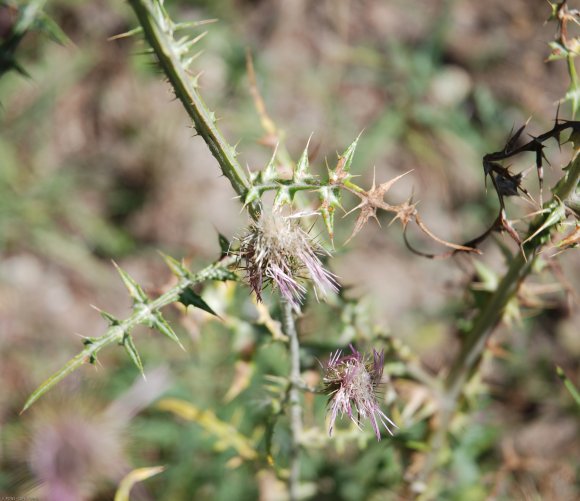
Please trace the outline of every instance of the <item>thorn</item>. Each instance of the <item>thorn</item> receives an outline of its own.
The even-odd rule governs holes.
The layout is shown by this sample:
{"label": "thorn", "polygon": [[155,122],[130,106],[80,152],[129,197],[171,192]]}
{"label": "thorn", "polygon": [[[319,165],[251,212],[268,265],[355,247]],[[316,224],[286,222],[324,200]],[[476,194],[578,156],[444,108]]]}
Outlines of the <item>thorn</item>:
{"label": "thorn", "polygon": [[107,39],[109,42],[124,38],[127,38],[136,34],[142,31],[142,30],[141,26],[132,30],[128,31],[127,32],[115,35],[108,38]]}

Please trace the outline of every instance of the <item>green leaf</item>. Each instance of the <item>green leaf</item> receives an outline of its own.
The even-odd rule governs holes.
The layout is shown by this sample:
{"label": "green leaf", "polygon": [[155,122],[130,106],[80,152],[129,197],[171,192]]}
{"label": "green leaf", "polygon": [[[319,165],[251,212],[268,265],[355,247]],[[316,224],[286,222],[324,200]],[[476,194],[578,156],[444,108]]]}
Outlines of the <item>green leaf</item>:
{"label": "green leaf", "polygon": [[143,290],[137,283],[134,279],[132,279],[128,273],[123,270],[113,261],[113,263],[120,275],[124,283],[128,290],[130,295],[136,303],[145,303],[149,300],[147,296]]}
{"label": "green leaf", "polygon": [[[554,202],[557,204],[550,212],[547,218],[543,222],[540,227],[525,240],[522,244],[523,245],[535,238],[552,226],[558,224],[566,218],[566,207],[559,199]],[[546,235],[546,238],[549,238],[549,235]]]}
{"label": "green leaf", "polygon": [[219,317],[211,307],[196,293],[189,287],[181,293],[179,297],[179,301],[187,307],[192,306],[199,308],[215,316]]}
{"label": "green leaf", "polygon": [[21,66],[19,62],[13,59],[12,64],[12,69],[19,73],[22,77],[31,79],[32,78],[30,74],[23,66]]}
{"label": "green leaf", "polygon": [[184,279],[191,279],[191,273],[183,264],[172,257],[161,252],[159,253],[171,271],[177,278]]}
{"label": "green leaf", "polygon": [[159,332],[178,344],[182,350],[186,351],[184,347],[180,341],[177,335],[165,319],[160,312],[156,312],[152,317],[149,322],[149,326],[159,331]]}
{"label": "green leaf", "polygon": [[287,186],[282,185],[278,189],[274,201],[274,206],[279,207],[287,204],[291,204],[292,200],[292,196],[290,190]]}
{"label": "green leaf", "polygon": [[306,146],[298,162],[294,171],[293,177],[294,181],[300,181],[305,179],[311,177],[309,169],[309,163],[308,150],[310,141],[310,137]]}
{"label": "green leaf", "polygon": [[567,48],[563,45],[556,41],[548,42],[548,45],[552,51],[546,61],[552,61],[566,59],[570,53]]}
{"label": "green leaf", "polygon": [[327,204],[323,203],[320,207],[319,210],[321,214],[330,239],[333,241],[334,237],[334,216],[335,208]]}
{"label": "green leaf", "polygon": [[492,292],[496,290],[499,283],[499,279],[496,273],[490,268],[483,263],[479,261],[475,260],[474,265],[480,282],[477,289]]}
{"label": "green leaf", "polygon": [[218,240],[220,248],[221,254],[223,256],[227,255],[229,253],[231,245],[229,240],[222,234],[218,232]]}
{"label": "green leaf", "polygon": [[126,350],[129,356],[133,362],[137,367],[141,373],[144,379],[145,377],[144,370],[142,362],[139,354],[132,338],[128,333],[123,337],[122,343]]}
{"label": "green leaf", "polygon": [[252,186],[246,192],[244,196],[244,206],[251,204],[251,203],[260,199],[263,192],[263,189],[262,189],[258,187]]}
{"label": "green leaf", "polygon": [[269,183],[276,180],[278,178],[278,174],[275,162],[277,153],[278,145],[276,145],[272,156],[269,161],[267,165],[261,172],[261,178],[265,183]]}
{"label": "green leaf", "polygon": [[339,158],[339,164],[343,163],[341,167],[344,172],[350,172],[351,167],[355,152],[360,138],[360,133],[355,140],[351,144]]}
{"label": "green leaf", "polygon": [[578,390],[574,384],[566,375],[561,367],[557,366],[556,370],[559,377],[563,382],[565,386],[572,396],[578,406],[580,406],[580,394]]}
{"label": "green leaf", "polygon": [[340,189],[327,186],[323,186],[319,188],[319,196],[322,203],[318,209],[322,216],[328,233],[331,240],[334,238],[334,217],[336,208],[342,208],[341,201],[341,194]]}
{"label": "green leaf", "polygon": [[54,42],[61,45],[67,45],[71,43],[70,39],[52,18],[43,13],[42,12],[37,21],[37,26],[40,31],[45,34]]}
{"label": "green leaf", "polygon": [[[120,324],[120,320],[111,314],[95,306],[93,306],[94,309],[98,311],[101,316],[105,319],[110,326],[115,326]],[[92,338],[87,338],[90,339]]]}

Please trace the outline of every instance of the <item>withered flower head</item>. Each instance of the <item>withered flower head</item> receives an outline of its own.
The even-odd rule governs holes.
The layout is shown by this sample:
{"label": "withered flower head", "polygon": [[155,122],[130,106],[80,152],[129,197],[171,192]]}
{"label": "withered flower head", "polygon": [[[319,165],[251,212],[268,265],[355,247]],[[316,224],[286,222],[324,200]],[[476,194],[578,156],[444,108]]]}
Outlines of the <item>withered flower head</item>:
{"label": "withered flower head", "polygon": [[291,304],[295,310],[298,310],[306,292],[305,281],[312,281],[316,295],[324,296],[330,291],[336,292],[338,288],[335,276],[325,268],[318,256],[324,253],[328,254],[301,226],[297,216],[285,216],[276,210],[270,213],[262,213],[258,220],[252,223],[247,234],[241,240],[239,255],[246,271],[248,282],[260,302],[263,288],[269,284],[278,289],[283,298]]}
{"label": "withered flower head", "polygon": [[331,437],[335,422],[339,412],[342,416],[346,415],[361,429],[360,420],[368,417],[378,441],[381,439],[379,424],[383,424],[390,435],[394,434],[389,426],[396,428],[395,423],[386,416],[380,408],[377,396],[377,390],[382,378],[384,362],[384,351],[378,352],[373,349],[372,359],[368,356],[364,356],[351,345],[351,353],[343,356],[340,350],[332,354],[325,368],[325,373],[323,379],[325,393],[329,394],[329,410],[330,416],[329,433]]}
{"label": "withered flower head", "polygon": [[35,421],[29,453],[29,461],[30,467],[35,476],[42,484],[43,499],[47,501],[74,501],[92,499],[104,480],[118,482],[120,475],[128,467],[123,453],[124,445],[122,427],[116,422],[86,406],[83,400],[77,405],[45,408]]}

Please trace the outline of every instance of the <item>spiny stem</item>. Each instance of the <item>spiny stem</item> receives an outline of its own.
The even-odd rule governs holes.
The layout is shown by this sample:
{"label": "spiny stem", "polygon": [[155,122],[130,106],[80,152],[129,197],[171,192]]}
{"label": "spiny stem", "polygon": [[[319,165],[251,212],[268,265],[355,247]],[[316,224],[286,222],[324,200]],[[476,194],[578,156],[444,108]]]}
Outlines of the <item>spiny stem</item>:
{"label": "spiny stem", "polygon": [[130,332],[138,325],[143,324],[151,314],[159,311],[164,307],[178,301],[181,294],[194,284],[210,279],[217,268],[228,266],[234,258],[230,258],[219,265],[213,264],[205,268],[196,274],[190,279],[182,279],[179,283],[156,299],[147,304],[147,308],[134,309],[132,314],[127,318],[109,327],[103,335],[95,339],[90,339],[83,351],[68,361],[66,365],[43,382],[30,396],[23,407],[21,413],[25,411],[42,396],[66,377],[84,364],[94,360],[99,352],[108,345],[122,342],[125,335]]}
{"label": "spiny stem", "polygon": [[446,379],[441,397],[441,407],[440,424],[430,441],[430,452],[426,458],[423,469],[418,478],[419,484],[426,482],[433,471],[440,454],[443,450],[451,422],[464,387],[474,372],[485,348],[487,339],[500,320],[506,305],[517,291],[520,284],[532,269],[536,256],[526,260],[520,252],[514,260],[494,293],[476,319],[472,328]]}
{"label": "spiny stem", "polygon": [[[244,171],[236,158],[235,147],[229,144],[215,124],[215,117],[207,107],[196,88],[193,78],[188,74],[182,63],[171,28],[172,22],[168,19],[159,19],[163,14],[161,9],[155,9],[155,0],[128,0],[136,14],[146,39],[151,46],[161,67],[186,111],[193,121],[196,131],[203,139],[218,162],[223,174],[228,178],[232,186],[238,195],[243,197],[251,185]],[[250,214],[255,218],[259,212],[259,206],[257,202],[249,205]]]}
{"label": "spiny stem", "polygon": [[282,305],[283,324],[285,333],[289,339],[290,360],[291,364],[290,373],[289,403],[290,407],[290,424],[292,445],[291,446],[290,471],[289,484],[290,501],[297,501],[299,494],[300,472],[300,445],[303,427],[302,420],[302,410],[300,400],[301,376],[300,364],[299,343],[293,312],[292,304],[283,300]]}
{"label": "spiny stem", "polygon": [[[442,396],[441,420],[439,427],[432,437],[430,443],[430,451],[425,460],[424,466],[417,479],[420,486],[428,481],[435,468],[439,455],[445,444],[449,427],[465,385],[475,371],[484,351],[487,339],[501,319],[507,303],[517,292],[520,285],[533,268],[537,255],[547,241],[545,234],[532,238],[518,255],[512,261],[506,273],[496,289],[476,318],[460,352],[454,362],[446,379]],[[578,186],[580,178],[580,155],[577,151],[575,156],[565,171],[565,175],[554,190],[554,197],[547,205],[550,209],[546,214],[542,214],[530,225],[529,234],[533,235],[536,228],[540,227],[558,211],[561,201],[565,201],[573,195]]]}

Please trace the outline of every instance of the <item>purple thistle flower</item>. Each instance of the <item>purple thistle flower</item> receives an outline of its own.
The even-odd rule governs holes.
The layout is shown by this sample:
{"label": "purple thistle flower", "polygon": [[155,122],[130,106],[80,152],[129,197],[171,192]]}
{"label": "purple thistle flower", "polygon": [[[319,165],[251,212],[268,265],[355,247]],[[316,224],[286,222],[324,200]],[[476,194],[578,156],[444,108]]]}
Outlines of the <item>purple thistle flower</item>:
{"label": "purple thistle flower", "polygon": [[[324,391],[330,395],[329,406],[330,420],[329,433],[331,437],[336,419],[339,413],[344,417],[345,413],[361,430],[360,420],[364,418],[368,418],[378,440],[381,440],[380,423],[384,426],[390,435],[394,434],[389,426],[397,428],[394,422],[386,416],[380,408],[377,397],[377,389],[382,379],[384,362],[384,351],[378,352],[374,348],[372,360],[364,356],[351,345],[350,346],[352,353],[344,356],[340,350],[332,354],[326,366],[323,381],[325,386]],[[353,415],[355,410],[358,416]]]}
{"label": "purple thistle flower", "polygon": [[299,311],[301,303],[306,293],[305,280],[312,280],[317,300],[319,294],[324,297],[329,291],[336,292],[338,288],[335,275],[325,269],[318,256],[327,252],[302,229],[297,217],[285,216],[275,210],[271,213],[263,213],[258,220],[251,225],[247,235],[241,239],[239,254],[244,263],[248,281],[258,300],[262,299],[261,294],[264,287],[270,285],[278,289],[283,298],[291,304],[295,310]]}

